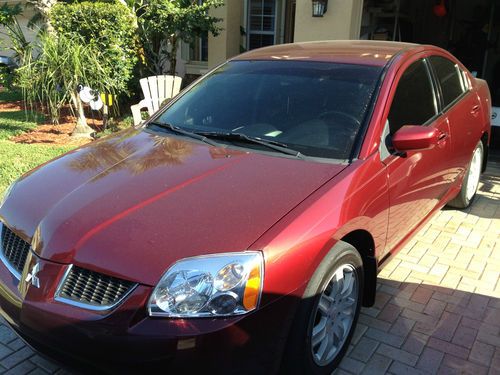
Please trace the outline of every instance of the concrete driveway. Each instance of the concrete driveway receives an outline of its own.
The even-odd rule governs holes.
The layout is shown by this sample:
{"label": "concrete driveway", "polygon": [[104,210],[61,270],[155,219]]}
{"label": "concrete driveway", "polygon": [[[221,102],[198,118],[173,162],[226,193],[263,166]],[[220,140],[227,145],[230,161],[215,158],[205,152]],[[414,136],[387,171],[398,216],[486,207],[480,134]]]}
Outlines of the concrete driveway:
{"label": "concrete driveway", "polygon": [[[363,309],[351,347],[336,374],[468,374],[500,374],[500,168],[492,166],[483,177],[479,195],[473,205],[466,211],[443,209],[433,219],[383,270],[379,278],[377,301],[373,308]],[[31,350],[2,322],[0,326],[0,372],[7,374],[40,374],[55,373],[60,375],[69,373]]]}

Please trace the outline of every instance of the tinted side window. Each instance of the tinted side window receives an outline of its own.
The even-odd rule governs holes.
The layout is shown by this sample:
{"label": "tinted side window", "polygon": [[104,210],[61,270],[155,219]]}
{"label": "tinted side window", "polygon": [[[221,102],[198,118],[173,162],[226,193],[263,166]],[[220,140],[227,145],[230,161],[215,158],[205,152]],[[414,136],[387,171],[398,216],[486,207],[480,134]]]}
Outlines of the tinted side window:
{"label": "tinted side window", "polygon": [[431,56],[430,60],[441,86],[441,90],[443,95],[444,107],[448,106],[451,103],[465,91],[465,86],[461,74],[460,68],[453,62],[445,58],[438,56]]}
{"label": "tinted side window", "polygon": [[422,125],[436,114],[436,110],[435,101],[432,84],[426,67],[423,60],[419,60],[408,67],[402,76],[398,84],[388,117],[390,129],[390,133],[393,134],[400,128],[405,125]]}

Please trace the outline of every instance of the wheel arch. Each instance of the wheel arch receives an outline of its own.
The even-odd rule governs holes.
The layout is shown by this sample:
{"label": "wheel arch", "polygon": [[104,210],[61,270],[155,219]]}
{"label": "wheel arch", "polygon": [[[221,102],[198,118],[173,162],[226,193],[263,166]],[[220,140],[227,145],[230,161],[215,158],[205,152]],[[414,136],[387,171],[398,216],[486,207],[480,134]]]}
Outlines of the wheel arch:
{"label": "wheel arch", "polygon": [[360,254],[363,261],[364,277],[365,282],[362,305],[366,307],[372,306],[374,304],[376,295],[377,275],[377,261],[375,255],[375,242],[372,235],[367,230],[359,229],[350,232],[342,237],[340,240],[353,246]]}
{"label": "wheel arch", "polygon": [[487,165],[488,156],[489,150],[489,136],[488,132],[485,131],[482,136],[481,139],[481,141],[483,145],[483,153],[484,151],[482,166],[481,172],[485,172]]}

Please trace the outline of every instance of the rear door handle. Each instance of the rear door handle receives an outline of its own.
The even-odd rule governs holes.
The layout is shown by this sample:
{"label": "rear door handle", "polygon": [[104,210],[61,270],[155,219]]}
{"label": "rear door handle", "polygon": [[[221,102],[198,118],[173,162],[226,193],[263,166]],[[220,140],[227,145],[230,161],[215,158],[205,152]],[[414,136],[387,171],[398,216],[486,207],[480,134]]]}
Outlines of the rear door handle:
{"label": "rear door handle", "polygon": [[480,105],[474,105],[471,110],[470,113],[474,115],[477,115],[479,113],[480,109]]}

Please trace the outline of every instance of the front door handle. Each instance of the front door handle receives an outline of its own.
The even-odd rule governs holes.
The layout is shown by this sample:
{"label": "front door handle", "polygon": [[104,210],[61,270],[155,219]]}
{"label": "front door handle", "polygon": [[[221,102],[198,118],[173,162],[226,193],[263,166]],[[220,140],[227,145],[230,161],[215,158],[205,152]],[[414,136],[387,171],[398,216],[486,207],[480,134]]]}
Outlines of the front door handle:
{"label": "front door handle", "polygon": [[438,136],[437,141],[437,145],[441,148],[445,146],[447,141],[447,139],[449,136],[449,134],[445,132],[441,131],[440,130]]}
{"label": "front door handle", "polygon": [[474,105],[471,110],[470,113],[474,115],[477,115],[479,113],[480,109],[480,105]]}
{"label": "front door handle", "polygon": [[440,131],[438,137],[438,142],[441,141],[445,140],[448,136],[449,135],[445,132]]}

